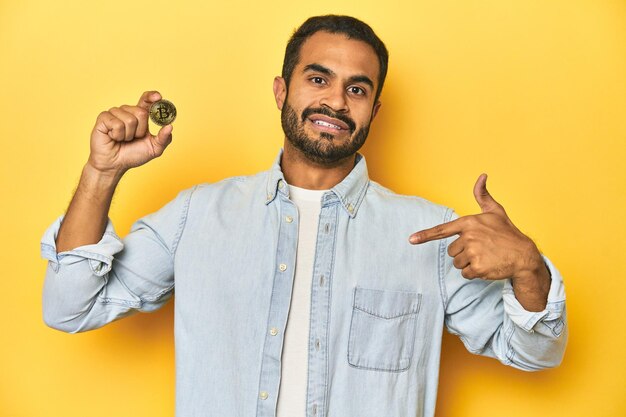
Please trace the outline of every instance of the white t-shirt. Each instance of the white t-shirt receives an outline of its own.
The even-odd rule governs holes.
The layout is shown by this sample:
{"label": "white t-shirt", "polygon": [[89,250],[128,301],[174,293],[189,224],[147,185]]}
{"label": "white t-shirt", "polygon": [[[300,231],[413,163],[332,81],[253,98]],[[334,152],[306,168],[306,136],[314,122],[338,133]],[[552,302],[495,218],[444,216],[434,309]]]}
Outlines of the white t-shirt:
{"label": "white t-shirt", "polygon": [[298,207],[299,220],[295,275],[290,308],[284,338],[282,357],[281,380],[279,391],[277,409],[277,417],[306,417],[306,400],[310,304],[313,268],[319,216],[321,208],[321,197],[326,190],[309,190],[289,185],[290,199]]}

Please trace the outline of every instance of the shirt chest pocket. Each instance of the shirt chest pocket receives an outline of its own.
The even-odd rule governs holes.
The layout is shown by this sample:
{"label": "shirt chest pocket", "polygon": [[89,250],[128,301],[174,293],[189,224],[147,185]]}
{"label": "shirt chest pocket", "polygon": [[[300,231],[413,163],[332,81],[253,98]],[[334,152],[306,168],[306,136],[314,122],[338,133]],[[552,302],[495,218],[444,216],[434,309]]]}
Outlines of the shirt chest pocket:
{"label": "shirt chest pocket", "polygon": [[350,365],[359,368],[383,371],[396,372],[407,370],[410,366],[413,351],[418,314],[421,302],[421,294],[414,292],[368,289],[355,287],[354,296],[348,343],[348,361]]}

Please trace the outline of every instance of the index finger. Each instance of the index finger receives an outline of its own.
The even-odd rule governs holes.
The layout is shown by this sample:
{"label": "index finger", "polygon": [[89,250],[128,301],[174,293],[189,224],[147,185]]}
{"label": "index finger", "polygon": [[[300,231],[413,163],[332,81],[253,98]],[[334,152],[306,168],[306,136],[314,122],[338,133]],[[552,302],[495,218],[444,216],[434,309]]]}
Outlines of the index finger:
{"label": "index finger", "polygon": [[453,236],[462,233],[462,218],[458,218],[458,219],[432,227],[432,228],[422,230],[412,234],[409,238],[410,243],[415,244],[420,244]]}
{"label": "index finger", "polygon": [[151,105],[155,102],[160,100],[162,98],[159,92],[155,90],[151,90],[153,91],[147,91],[143,93],[138,102],[137,106],[138,106],[145,109],[145,110],[149,110]]}

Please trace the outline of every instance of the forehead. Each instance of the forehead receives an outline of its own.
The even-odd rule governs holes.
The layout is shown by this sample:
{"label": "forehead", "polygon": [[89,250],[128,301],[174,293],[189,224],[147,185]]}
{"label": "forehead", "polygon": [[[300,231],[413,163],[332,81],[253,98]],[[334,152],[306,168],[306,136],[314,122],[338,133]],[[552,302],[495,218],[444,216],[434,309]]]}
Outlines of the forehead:
{"label": "forehead", "polygon": [[334,34],[321,31],[314,34],[305,41],[301,48],[298,63],[295,70],[300,72],[306,66],[314,63],[322,65],[328,68],[334,72],[340,77],[345,76],[362,75],[366,75],[376,84],[378,83],[379,65],[379,60],[373,48],[368,44],[360,40],[350,39],[343,34]]}

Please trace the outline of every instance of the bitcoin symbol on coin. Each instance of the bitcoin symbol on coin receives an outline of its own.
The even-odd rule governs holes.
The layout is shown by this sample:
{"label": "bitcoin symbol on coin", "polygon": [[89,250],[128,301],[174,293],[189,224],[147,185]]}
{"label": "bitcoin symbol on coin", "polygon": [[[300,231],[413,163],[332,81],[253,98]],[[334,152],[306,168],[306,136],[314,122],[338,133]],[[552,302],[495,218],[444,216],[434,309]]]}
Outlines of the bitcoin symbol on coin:
{"label": "bitcoin symbol on coin", "polygon": [[160,126],[164,126],[171,123],[175,120],[177,112],[175,106],[170,101],[162,99],[152,104],[149,112],[151,120],[156,124]]}

